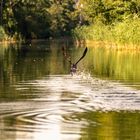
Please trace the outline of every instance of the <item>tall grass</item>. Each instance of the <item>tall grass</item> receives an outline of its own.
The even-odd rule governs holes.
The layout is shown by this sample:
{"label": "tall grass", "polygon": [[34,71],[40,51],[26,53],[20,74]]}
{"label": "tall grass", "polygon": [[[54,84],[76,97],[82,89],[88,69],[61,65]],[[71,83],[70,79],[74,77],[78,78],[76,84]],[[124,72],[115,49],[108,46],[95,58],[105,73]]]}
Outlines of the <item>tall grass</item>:
{"label": "tall grass", "polygon": [[0,42],[13,42],[18,41],[19,42],[24,41],[24,38],[22,38],[21,34],[20,34],[16,32],[15,31],[14,35],[11,36],[7,35],[3,27],[1,25],[0,28]]}
{"label": "tall grass", "polygon": [[116,23],[112,25],[106,25],[102,23],[98,22],[95,24],[94,25],[77,27],[73,32],[74,38],[80,40],[87,40],[100,41],[104,41],[111,42],[115,44],[120,44],[125,45],[123,44],[135,45],[139,45],[140,47],[140,19],[138,18],[134,19],[127,19],[122,22]]}
{"label": "tall grass", "polygon": [[115,41],[119,43],[119,42],[124,44],[126,43],[134,45],[140,45],[140,19],[133,19],[133,20],[128,19],[123,22],[115,25],[112,31],[114,39],[113,37],[113,41]]}
{"label": "tall grass", "polygon": [[2,41],[6,40],[7,36],[3,28],[3,27],[0,26],[0,41]]}

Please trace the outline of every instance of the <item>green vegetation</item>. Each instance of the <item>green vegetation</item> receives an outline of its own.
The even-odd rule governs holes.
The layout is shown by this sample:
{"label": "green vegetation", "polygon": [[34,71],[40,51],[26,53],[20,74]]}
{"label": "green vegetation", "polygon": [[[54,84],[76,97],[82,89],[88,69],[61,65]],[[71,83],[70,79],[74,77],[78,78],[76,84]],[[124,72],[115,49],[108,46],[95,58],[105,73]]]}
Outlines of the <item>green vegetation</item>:
{"label": "green vegetation", "polygon": [[6,40],[6,34],[3,28],[3,27],[0,26],[0,41]]}
{"label": "green vegetation", "polygon": [[82,9],[82,13],[83,17],[88,23],[87,25],[79,26],[74,30],[73,31],[74,38],[79,40],[81,39],[86,40],[103,41],[108,42],[112,42],[116,44],[122,44],[139,45],[140,43],[140,37],[139,39],[140,33],[140,4],[138,0],[115,0],[117,1],[111,0],[86,0],[82,2],[85,4],[84,5]]}
{"label": "green vegetation", "polygon": [[7,1],[1,0],[0,5],[0,23],[1,25],[4,29],[7,35],[11,37],[27,39],[45,39],[51,37],[58,37],[63,36],[70,35],[70,31],[76,27],[77,21],[77,14],[76,14],[74,6],[75,2],[72,0],[33,0],[35,1],[29,0],[5,0]]}
{"label": "green vegetation", "polygon": [[74,36],[75,39],[89,39],[98,41],[106,41],[110,42],[121,43],[140,44],[139,33],[140,35],[140,4],[139,0],[78,0],[33,0],[35,1],[29,0],[1,0],[0,5],[0,41],[6,38],[5,36],[16,39],[43,39],[55,37],[68,36]]}
{"label": "green vegetation", "polygon": [[85,26],[77,27],[73,32],[75,38],[79,40],[88,40],[99,41],[103,41],[105,42],[125,45],[126,43],[130,45],[139,45],[140,43],[140,19],[128,19],[113,25],[106,25],[102,23],[97,23],[93,25],[89,26]]}

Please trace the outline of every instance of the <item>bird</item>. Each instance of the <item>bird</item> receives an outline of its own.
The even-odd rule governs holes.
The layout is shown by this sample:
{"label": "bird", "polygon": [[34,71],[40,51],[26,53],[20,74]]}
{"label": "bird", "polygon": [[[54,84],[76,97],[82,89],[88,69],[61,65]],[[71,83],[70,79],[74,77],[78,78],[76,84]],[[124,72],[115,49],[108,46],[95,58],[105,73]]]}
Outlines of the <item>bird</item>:
{"label": "bird", "polygon": [[77,72],[77,64],[84,58],[87,53],[88,49],[87,46],[85,49],[82,56],[74,63],[72,63],[71,58],[72,57],[67,57],[67,54],[64,47],[62,48],[64,57],[67,58],[67,59],[70,63],[70,74],[73,75]]}

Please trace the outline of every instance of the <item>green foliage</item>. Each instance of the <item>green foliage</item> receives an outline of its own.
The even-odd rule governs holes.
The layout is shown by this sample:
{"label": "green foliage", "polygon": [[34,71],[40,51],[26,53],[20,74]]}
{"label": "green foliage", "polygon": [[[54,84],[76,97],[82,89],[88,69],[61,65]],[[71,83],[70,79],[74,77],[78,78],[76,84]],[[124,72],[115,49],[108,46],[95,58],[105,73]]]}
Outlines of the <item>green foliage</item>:
{"label": "green foliage", "polygon": [[82,3],[78,5],[82,5],[81,4],[83,5],[80,12],[81,12],[82,15],[84,19],[85,20],[90,24],[91,23],[97,22],[96,21],[98,18],[103,20],[104,18],[105,7],[103,1],[101,0],[85,0],[84,2],[84,0],[80,2]]}
{"label": "green foliage", "polygon": [[79,39],[84,39],[84,40],[88,39],[93,40],[102,40],[105,35],[104,35],[106,31],[107,26],[103,25],[105,24],[99,23],[97,24],[95,26],[95,24],[91,26],[81,26],[77,27],[74,31],[73,29],[73,33],[75,38],[81,40]]}
{"label": "green foliage", "polygon": [[86,0],[81,2],[84,3],[83,9],[82,10],[84,19],[89,23],[88,26],[83,25],[85,26],[78,27],[74,30],[73,31],[74,37],[77,39],[87,39],[91,40],[102,41],[100,40],[111,42],[125,44],[125,43],[134,44],[140,44],[140,38],[139,40],[140,32],[140,3],[136,0],[115,0],[117,1],[109,0]]}
{"label": "green foliage", "polygon": [[29,0],[16,0],[10,1],[12,0],[8,0],[6,1],[1,1],[2,8],[1,17],[1,23],[2,25],[5,29],[6,33],[12,36],[16,33],[21,34],[23,38],[31,38],[29,39],[36,38],[48,38],[51,36],[55,36],[53,37],[60,36],[70,34],[70,30],[76,26],[76,17],[72,16],[75,15],[74,10],[75,10],[73,6],[75,1],[71,0],[58,0],[60,1],[52,0],[33,0],[35,1]]}
{"label": "green foliage", "polygon": [[140,43],[140,37],[139,39],[140,33],[140,19],[138,18],[134,19],[127,19],[122,22],[119,22],[113,25],[106,25],[102,23],[97,23],[90,26],[87,26],[77,27],[73,32],[75,38],[81,40],[79,39],[89,40],[102,41],[113,42],[119,44],[126,44],[126,43],[135,45],[139,45]]}
{"label": "green foliage", "polygon": [[[79,0],[77,1],[75,0],[19,0],[0,0],[0,17],[1,21],[0,23],[3,28],[8,35],[13,38],[20,38],[33,39],[54,37],[67,36],[71,35],[71,30],[73,35],[79,39],[84,39],[89,38],[87,39],[102,40],[109,40],[107,39],[123,42],[128,39],[131,42],[139,42],[138,36],[139,34],[136,29],[140,30],[139,29],[140,7],[139,0]],[[116,39],[111,39],[114,37]]]}
{"label": "green foliage", "polygon": [[139,39],[140,35],[140,18],[135,18],[137,19],[127,19],[122,22],[119,23],[115,25],[113,29],[112,28],[112,33],[113,41],[117,40],[116,41],[124,44],[125,43],[134,44],[138,44],[136,45],[140,44],[140,37]]}
{"label": "green foliage", "polygon": [[74,5],[74,1],[72,0],[62,0],[58,1],[52,0],[51,4],[47,11],[48,11],[50,18],[50,32],[51,36],[61,36],[70,35],[70,33],[71,29],[72,29],[76,26],[76,22],[74,21],[76,21],[75,10],[73,6]]}
{"label": "green foliage", "polygon": [[84,19],[88,21],[89,24],[92,24],[98,22],[96,21],[100,21],[104,23],[105,24],[111,24],[115,22],[119,22],[124,20],[129,17],[132,17],[136,15],[140,16],[140,4],[138,0],[104,0],[81,0],[80,3],[83,4],[82,11],[81,10]]}
{"label": "green foliage", "polygon": [[0,41],[2,41],[6,39],[6,34],[3,28],[3,27],[0,26]]}
{"label": "green foliage", "polygon": [[136,4],[136,1],[126,0],[123,1],[120,0],[112,2],[107,5],[106,6],[107,12],[106,10],[105,16],[108,22],[112,22],[110,23],[115,22],[122,21],[129,17],[131,17],[131,18],[135,16],[135,15],[139,15],[140,13],[140,5]]}
{"label": "green foliage", "polygon": [[22,1],[21,1],[15,5],[15,8],[13,10],[15,18],[17,22],[17,31],[22,34],[25,38],[43,38],[47,37],[49,25],[48,21],[49,17],[48,13],[46,9],[46,8],[50,5],[42,0],[41,1],[37,0],[33,1],[28,0],[24,1],[26,0]]}

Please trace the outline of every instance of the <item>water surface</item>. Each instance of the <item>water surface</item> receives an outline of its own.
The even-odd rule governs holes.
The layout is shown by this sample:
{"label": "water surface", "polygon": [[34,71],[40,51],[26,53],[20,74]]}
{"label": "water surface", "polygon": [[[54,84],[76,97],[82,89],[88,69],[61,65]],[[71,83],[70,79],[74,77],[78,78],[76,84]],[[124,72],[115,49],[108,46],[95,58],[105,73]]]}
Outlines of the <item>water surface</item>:
{"label": "water surface", "polygon": [[66,140],[85,140],[122,139],[138,140],[140,137],[140,128],[139,124],[140,120],[140,74],[139,70],[140,55],[139,53],[117,52],[118,51],[105,50],[101,47],[97,48],[88,48],[87,56],[78,64],[78,71],[76,75],[72,76],[69,73],[69,63],[63,55],[62,50],[62,46],[65,46],[68,54],[74,62],[80,57],[84,49],[83,47],[75,47],[72,43],[67,41],[68,42],[38,42],[31,44],[0,46],[0,139],[5,140]]}

